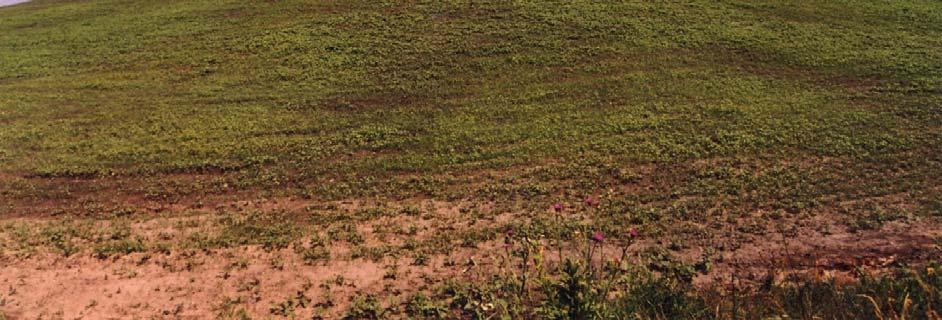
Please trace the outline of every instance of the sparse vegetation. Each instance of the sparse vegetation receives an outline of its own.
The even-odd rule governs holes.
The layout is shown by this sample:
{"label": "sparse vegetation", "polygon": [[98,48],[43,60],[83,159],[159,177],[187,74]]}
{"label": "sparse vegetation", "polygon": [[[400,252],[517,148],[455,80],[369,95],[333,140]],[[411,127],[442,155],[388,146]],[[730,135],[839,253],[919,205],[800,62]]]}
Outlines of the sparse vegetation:
{"label": "sparse vegetation", "polygon": [[0,318],[148,317],[291,318],[803,319],[938,319],[942,308],[942,238],[942,3],[935,1],[711,1],[665,2],[619,1],[181,1],[177,2],[37,0],[0,9],[0,283]]}

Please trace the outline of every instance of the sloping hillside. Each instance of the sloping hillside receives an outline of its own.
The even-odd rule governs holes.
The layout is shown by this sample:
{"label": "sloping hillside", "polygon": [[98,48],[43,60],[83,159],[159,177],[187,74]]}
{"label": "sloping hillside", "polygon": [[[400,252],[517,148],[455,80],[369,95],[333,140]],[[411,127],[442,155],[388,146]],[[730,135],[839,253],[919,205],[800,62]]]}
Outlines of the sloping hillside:
{"label": "sloping hillside", "polygon": [[73,317],[351,317],[355,318],[512,316],[518,318],[614,317],[667,318],[754,318],[785,314],[798,318],[931,317],[942,310],[942,277],[927,270],[942,254],[942,1],[690,1],[685,3],[633,1],[80,1],[36,0],[0,10],[0,287],[0,318]]}

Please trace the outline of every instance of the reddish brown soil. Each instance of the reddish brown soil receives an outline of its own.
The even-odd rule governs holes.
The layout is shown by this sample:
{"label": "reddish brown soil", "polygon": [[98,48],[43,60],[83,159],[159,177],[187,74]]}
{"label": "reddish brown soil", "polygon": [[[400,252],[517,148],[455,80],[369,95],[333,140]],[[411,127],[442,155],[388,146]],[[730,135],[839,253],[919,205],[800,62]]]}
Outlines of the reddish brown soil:
{"label": "reddish brown soil", "polygon": [[[350,258],[349,245],[331,245],[331,260],[317,265],[306,265],[293,249],[265,251],[255,245],[205,251],[175,250],[170,253],[136,253],[117,258],[97,259],[86,251],[69,257],[43,249],[31,254],[4,252],[0,245],[0,312],[9,319],[204,318],[236,317],[240,311],[255,318],[279,317],[278,306],[290,301],[297,306],[290,311],[298,318],[310,318],[315,314],[330,318],[340,317],[355,298],[374,294],[384,306],[400,305],[416,293],[429,291],[448,280],[481,281],[501,267],[503,251],[499,240],[479,242],[476,248],[462,248],[429,256],[427,265],[413,265],[414,258],[408,254],[376,261]],[[942,223],[937,219],[915,217],[888,223],[875,230],[851,231],[829,212],[820,212],[808,217],[793,217],[773,222],[786,231],[739,232],[734,226],[771,222],[742,221],[730,224],[729,230],[716,230],[673,251],[682,262],[693,263],[712,250],[712,271],[696,276],[693,283],[702,288],[750,287],[770,281],[778,283],[809,277],[853,282],[861,273],[878,273],[896,266],[916,266],[942,258]],[[63,188],[72,190],[66,197],[14,198],[3,221],[45,221],[57,219],[56,210],[69,211],[72,217],[80,217],[81,204],[91,202],[110,207],[132,207],[135,211],[134,232],[150,239],[185,237],[189,231],[174,229],[177,223],[188,221],[211,221],[217,208],[240,208],[251,211],[310,214],[308,207],[328,205],[314,200],[280,196],[261,198],[249,191],[181,196],[171,201],[148,199],[137,190],[123,188],[122,179],[46,179],[40,186],[61,194]],[[365,246],[401,245],[404,239],[395,235],[378,235],[376,226],[418,226],[417,240],[427,240],[438,234],[474,231],[503,225],[510,221],[525,221],[530,213],[513,206],[478,205],[474,208],[486,212],[480,220],[472,221],[459,209],[469,204],[416,199],[394,201],[396,206],[411,204],[427,212],[417,216],[385,216],[356,223],[356,229],[365,236]],[[664,247],[666,237],[685,234],[680,223],[662,237],[644,236],[630,250],[636,253],[651,247]],[[373,200],[328,203],[335,209],[351,211],[385,201]],[[219,176],[182,175],[173,179],[214,180]],[[643,182],[625,187],[636,191],[655,182]],[[609,257],[618,253],[617,245],[607,247]],[[214,232],[214,225],[202,225],[200,231]],[[695,224],[690,228],[710,229]],[[96,191],[75,191],[88,187]],[[21,179],[17,175],[0,178]]]}

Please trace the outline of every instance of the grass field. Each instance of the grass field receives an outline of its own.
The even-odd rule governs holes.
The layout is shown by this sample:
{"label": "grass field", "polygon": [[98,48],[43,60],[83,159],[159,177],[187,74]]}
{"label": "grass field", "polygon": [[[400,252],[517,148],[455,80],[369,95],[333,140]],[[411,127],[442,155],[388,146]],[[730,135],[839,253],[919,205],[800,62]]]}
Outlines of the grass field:
{"label": "grass field", "polygon": [[711,318],[938,319],[942,308],[942,276],[935,271],[942,249],[942,1],[726,1],[651,2],[633,1],[84,1],[36,0],[0,9],[0,284],[0,318],[110,317],[327,318]]}

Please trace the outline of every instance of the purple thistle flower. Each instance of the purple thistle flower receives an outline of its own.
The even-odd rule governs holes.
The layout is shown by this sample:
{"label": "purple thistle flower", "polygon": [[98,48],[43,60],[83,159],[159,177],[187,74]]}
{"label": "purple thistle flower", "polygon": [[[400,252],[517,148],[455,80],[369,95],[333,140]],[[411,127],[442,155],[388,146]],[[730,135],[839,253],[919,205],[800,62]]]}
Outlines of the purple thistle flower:
{"label": "purple thistle flower", "polygon": [[638,231],[634,228],[630,228],[629,233],[629,235],[633,238],[637,237],[639,235]]}
{"label": "purple thistle flower", "polygon": [[598,203],[598,201],[592,196],[588,196],[584,201],[587,206],[596,206]]}
{"label": "purple thistle flower", "polygon": [[604,235],[601,231],[597,231],[589,238],[593,241],[599,243],[601,243],[605,240]]}
{"label": "purple thistle flower", "polygon": [[554,207],[552,207],[555,212],[561,212],[563,209],[564,208],[562,204],[561,203],[557,203],[552,206]]}
{"label": "purple thistle flower", "polygon": [[515,236],[514,235],[514,230],[512,228],[508,228],[506,232],[506,236],[511,237]]}

